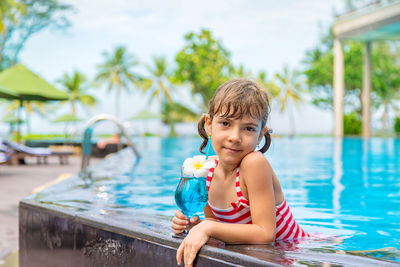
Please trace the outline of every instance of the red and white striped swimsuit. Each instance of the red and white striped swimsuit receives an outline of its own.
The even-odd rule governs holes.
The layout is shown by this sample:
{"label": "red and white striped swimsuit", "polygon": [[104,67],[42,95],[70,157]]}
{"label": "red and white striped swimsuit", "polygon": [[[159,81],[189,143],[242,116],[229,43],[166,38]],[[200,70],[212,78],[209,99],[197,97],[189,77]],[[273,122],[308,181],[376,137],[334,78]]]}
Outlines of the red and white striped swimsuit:
{"label": "red and white striped swimsuit", "polygon": [[[238,200],[231,203],[232,207],[225,209],[220,209],[213,206],[208,201],[208,204],[216,218],[221,222],[230,223],[251,224],[252,222],[251,218],[250,205],[249,201],[244,197],[241,191],[239,181],[239,169],[238,167],[236,177],[236,189]],[[296,239],[304,237],[309,237],[310,235],[303,230],[297,223],[294,218],[285,199],[282,203],[276,206],[276,229],[275,240],[281,240]],[[209,169],[206,181],[207,190],[208,192],[214,172],[215,167]],[[216,160],[216,165],[218,164],[218,160]]]}

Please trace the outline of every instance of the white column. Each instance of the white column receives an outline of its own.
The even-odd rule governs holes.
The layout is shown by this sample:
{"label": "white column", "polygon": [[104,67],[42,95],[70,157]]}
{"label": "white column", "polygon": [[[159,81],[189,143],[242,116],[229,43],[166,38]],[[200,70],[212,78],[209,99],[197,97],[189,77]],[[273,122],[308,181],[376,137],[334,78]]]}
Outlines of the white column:
{"label": "white column", "polygon": [[370,123],[371,119],[370,108],[370,103],[371,81],[371,44],[368,40],[365,44],[364,58],[363,65],[363,86],[361,95],[362,107],[362,135],[365,139],[371,137],[371,127]]}
{"label": "white column", "polygon": [[343,137],[343,109],[344,87],[344,55],[341,41],[337,39],[334,39],[334,44],[333,48],[334,56],[334,74],[333,85],[334,93],[333,97],[334,117],[334,137],[339,138]]}

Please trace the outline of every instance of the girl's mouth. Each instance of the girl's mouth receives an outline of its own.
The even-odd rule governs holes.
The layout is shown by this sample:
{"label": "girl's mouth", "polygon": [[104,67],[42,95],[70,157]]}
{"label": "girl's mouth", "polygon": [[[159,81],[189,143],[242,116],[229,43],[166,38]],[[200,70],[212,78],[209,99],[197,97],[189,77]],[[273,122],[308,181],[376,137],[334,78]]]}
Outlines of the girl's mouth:
{"label": "girl's mouth", "polygon": [[242,151],[240,150],[234,149],[226,147],[222,147],[225,149],[230,152],[235,153]]}

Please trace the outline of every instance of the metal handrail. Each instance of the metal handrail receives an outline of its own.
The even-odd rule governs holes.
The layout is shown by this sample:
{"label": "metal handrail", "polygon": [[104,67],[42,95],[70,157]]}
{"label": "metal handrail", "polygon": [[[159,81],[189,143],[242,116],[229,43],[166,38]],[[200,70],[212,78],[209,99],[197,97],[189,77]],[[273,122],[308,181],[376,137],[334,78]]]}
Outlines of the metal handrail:
{"label": "metal handrail", "polygon": [[125,136],[127,145],[132,149],[137,158],[140,158],[140,153],[131,141],[125,130],[123,126],[118,120],[117,118],[111,115],[105,114],[99,114],[92,118],[87,122],[82,143],[82,161],[81,165],[80,176],[87,175],[86,170],[89,165],[91,154],[92,156],[92,145],[91,141],[93,130],[94,125],[101,121],[110,121],[117,125],[119,129],[121,136]]}

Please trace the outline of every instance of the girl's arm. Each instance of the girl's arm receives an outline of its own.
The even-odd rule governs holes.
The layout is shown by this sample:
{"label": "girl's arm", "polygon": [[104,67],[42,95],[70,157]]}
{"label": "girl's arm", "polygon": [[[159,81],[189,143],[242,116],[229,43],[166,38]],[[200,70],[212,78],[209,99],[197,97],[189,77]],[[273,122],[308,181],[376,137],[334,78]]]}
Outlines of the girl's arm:
{"label": "girl's arm", "polygon": [[253,152],[246,156],[241,163],[241,174],[247,188],[248,196],[251,205],[250,207],[252,219],[252,224],[236,224],[222,223],[212,220],[204,220],[193,228],[181,244],[177,252],[177,263],[180,264],[183,256],[185,263],[191,266],[199,249],[212,237],[228,243],[265,243],[274,241],[276,224],[275,219],[275,200],[272,179],[272,169],[264,156],[259,152]]}
{"label": "girl's arm", "polygon": [[216,222],[208,222],[204,229],[209,236],[223,241],[229,243],[263,243],[275,241],[275,230],[276,226],[275,215],[275,201],[272,178],[272,169],[267,160],[260,152],[254,152],[249,154],[242,160],[240,168],[240,174],[247,188],[252,220],[252,224],[231,224]]}

